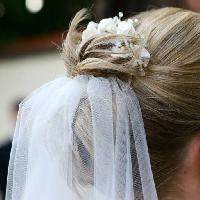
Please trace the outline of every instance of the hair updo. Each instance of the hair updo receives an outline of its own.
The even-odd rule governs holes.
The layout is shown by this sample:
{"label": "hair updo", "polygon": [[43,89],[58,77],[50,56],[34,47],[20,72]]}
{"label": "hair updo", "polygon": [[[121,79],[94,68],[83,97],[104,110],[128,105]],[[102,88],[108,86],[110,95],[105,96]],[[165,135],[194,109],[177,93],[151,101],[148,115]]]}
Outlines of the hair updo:
{"label": "hair updo", "polygon": [[138,75],[138,70],[132,66],[132,60],[117,59],[110,56],[110,45],[114,39],[130,39],[125,36],[113,35],[101,35],[88,40],[78,51],[78,44],[80,43],[81,35],[78,26],[85,18],[85,11],[83,10],[76,15],[71,24],[67,37],[64,42],[63,47],[63,55],[66,65],[67,73],[73,76],[77,74],[91,74],[97,76],[117,76],[123,80],[129,82],[131,86],[137,95],[141,106],[148,143],[154,177],[159,196],[170,191],[172,187],[173,182],[178,179],[178,173],[181,168],[188,145],[195,136],[200,128],[200,14],[194,12],[176,8],[163,8],[142,13],[136,16],[140,23],[136,30],[143,35],[146,39],[148,51],[150,52],[151,56],[150,62],[145,72],[145,76]]}
{"label": "hair updo", "polygon": [[[140,51],[133,51],[129,44],[133,44],[141,47],[139,49],[145,46],[145,42],[142,38],[137,38],[131,35],[126,35],[110,33],[105,33],[94,36],[87,40],[82,40],[82,34],[80,26],[81,22],[85,20],[89,17],[87,14],[87,10],[83,9],[77,13],[73,20],[71,24],[66,38],[63,44],[63,55],[66,65],[66,69],[68,74],[72,76],[79,74],[88,74],[106,76],[114,74],[124,74],[132,76],[138,74],[142,71],[141,66],[137,66],[133,63],[135,62],[139,56]],[[124,47],[118,49],[114,47],[116,47],[116,42],[121,44]],[[118,55],[134,55],[132,56],[121,56]],[[112,49],[115,48],[115,51]]]}

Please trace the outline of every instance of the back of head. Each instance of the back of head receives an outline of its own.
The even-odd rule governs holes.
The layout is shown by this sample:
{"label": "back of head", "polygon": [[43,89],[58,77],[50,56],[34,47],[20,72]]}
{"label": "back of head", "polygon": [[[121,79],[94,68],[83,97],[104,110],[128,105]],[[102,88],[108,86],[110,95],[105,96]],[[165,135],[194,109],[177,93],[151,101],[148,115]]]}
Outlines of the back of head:
{"label": "back of head", "polygon": [[[77,13],[72,22],[63,46],[63,54],[66,64],[66,69],[69,77],[64,77],[54,80],[37,90],[21,103],[14,137],[8,176],[7,200],[33,200],[37,199],[60,200],[70,199],[83,200],[130,200],[134,199],[147,200],[157,200],[156,185],[159,196],[167,198],[170,194],[169,190],[174,190],[173,183],[179,184],[179,172],[186,156],[187,146],[196,135],[200,127],[200,86],[200,14],[176,8],[166,8],[137,15],[138,20],[121,21],[122,13],[117,17],[105,19],[98,24],[91,21],[82,33],[80,24],[87,18],[87,11],[83,10]],[[148,148],[146,140],[145,129],[147,134]],[[171,195],[169,199],[174,199]],[[153,171],[152,175],[151,164]]]}
{"label": "back of head", "polygon": [[[64,49],[63,54],[66,61],[67,72],[72,75],[77,74],[91,74],[97,76],[116,76],[129,83],[136,93],[141,105],[145,128],[147,135],[152,167],[155,181],[159,195],[163,194],[172,187],[172,183],[177,179],[179,170],[184,159],[184,153],[189,143],[200,126],[200,86],[200,14],[177,8],[163,8],[142,13],[135,17],[141,22],[137,27],[137,31],[144,36],[148,50],[151,56],[150,62],[148,66],[145,70],[145,76],[140,76],[137,69],[133,64],[135,60],[129,59],[115,59],[111,56],[110,45],[111,41],[120,39],[125,40],[130,39],[125,36],[111,35],[102,35],[94,37],[83,44],[81,49],[77,52],[77,47],[80,41],[80,33],[75,31],[83,13],[79,13],[73,21],[67,37],[64,43]],[[127,53],[127,50],[122,53]]]}
{"label": "back of head", "polygon": [[185,10],[176,8],[165,8],[157,10],[142,13],[136,17],[142,22],[137,29],[147,38],[148,49],[151,55],[151,59],[145,77],[133,77],[132,86],[137,94],[142,108],[143,117],[148,141],[154,176],[158,191],[160,195],[164,195],[171,190],[173,191],[173,182],[177,185],[179,173],[185,157],[185,152],[191,140],[197,135],[197,131],[200,127],[200,37],[200,14]]}

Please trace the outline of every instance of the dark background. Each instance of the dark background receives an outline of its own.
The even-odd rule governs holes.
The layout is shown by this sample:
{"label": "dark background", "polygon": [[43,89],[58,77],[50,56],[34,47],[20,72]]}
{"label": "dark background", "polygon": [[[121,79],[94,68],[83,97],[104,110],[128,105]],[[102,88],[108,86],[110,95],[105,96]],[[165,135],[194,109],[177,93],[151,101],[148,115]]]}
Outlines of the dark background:
{"label": "dark background", "polygon": [[61,45],[62,41],[62,37],[63,33],[67,30],[70,20],[75,14],[79,10],[84,7],[91,7],[93,3],[91,0],[43,0],[44,2],[42,9],[38,12],[32,13],[27,9],[26,4],[26,0],[0,0],[0,59],[6,57],[10,57],[29,54],[36,53],[43,51],[55,50],[57,48],[56,45]]}
{"label": "dark background", "polygon": [[29,12],[26,8],[25,4],[25,0],[0,0],[0,3],[4,6],[5,10],[5,14],[0,18],[0,42],[1,48],[6,43],[22,38],[30,37],[35,35],[44,34],[57,31],[55,32],[63,31],[67,28],[69,21],[76,11],[83,7],[87,7],[91,4],[91,0],[44,0],[44,5],[40,12],[34,14]]}
{"label": "dark background", "polygon": [[55,44],[61,44],[62,40],[62,35],[67,29],[70,21],[77,11],[84,7],[88,8],[92,8],[97,20],[107,17],[115,16],[120,11],[124,12],[124,16],[131,16],[145,10],[167,6],[172,6],[187,7],[185,2],[196,1],[200,0],[127,0],[44,0],[44,5],[40,11],[36,13],[31,13],[26,6],[26,1],[41,1],[39,0],[0,0],[0,57],[8,56],[31,53],[55,48]]}

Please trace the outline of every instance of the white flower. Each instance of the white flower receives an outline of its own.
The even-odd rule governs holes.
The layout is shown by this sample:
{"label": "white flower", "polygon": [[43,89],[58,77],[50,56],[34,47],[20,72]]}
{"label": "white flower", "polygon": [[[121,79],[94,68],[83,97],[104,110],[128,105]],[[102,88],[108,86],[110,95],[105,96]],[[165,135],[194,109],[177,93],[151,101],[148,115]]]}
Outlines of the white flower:
{"label": "white flower", "polygon": [[125,21],[120,21],[117,28],[117,34],[128,35],[133,35],[135,32],[135,28],[133,26],[132,22],[128,20],[127,22]]}
{"label": "white flower", "polygon": [[147,67],[150,60],[150,54],[147,50],[146,48],[142,48],[140,53],[140,57],[143,62],[145,68],[146,67]]}
{"label": "white flower", "polygon": [[116,33],[116,19],[110,18],[105,19],[101,20],[98,26],[98,29],[99,33],[106,33],[104,32],[112,33]]}
{"label": "white flower", "polygon": [[87,40],[92,37],[98,34],[98,24],[92,21],[87,25],[87,28],[83,31],[82,36],[82,40]]}
{"label": "white flower", "polygon": [[134,19],[133,23],[136,25],[138,25],[139,21],[138,19]]}
{"label": "white flower", "polygon": [[133,26],[134,24],[133,20],[129,19],[126,21],[129,23]]}
{"label": "white flower", "polygon": [[148,52],[146,48],[142,48],[141,53],[140,55],[142,59],[150,59],[150,53]]}
{"label": "white flower", "polygon": [[118,24],[120,20],[116,15],[113,19],[116,26],[118,26],[116,25]]}
{"label": "white flower", "polygon": [[121,19],[123,17],[123,13],[121,12],[119,12],[119,18]]}
{"label": "white flower", "polygon": [[86,29],[86,30],[83,31],[82,36],[82,40],[86,40],[99,34],[105,33],[109,33],[127,35],[132,35],[135,33],[134,22],[133,20],[129,19],[126,21],[121,21],[122,16],[123,18],[123,13],[120,12],[118,17],[102,19],[99,24],[96,23],[91,21],[88,25]]}

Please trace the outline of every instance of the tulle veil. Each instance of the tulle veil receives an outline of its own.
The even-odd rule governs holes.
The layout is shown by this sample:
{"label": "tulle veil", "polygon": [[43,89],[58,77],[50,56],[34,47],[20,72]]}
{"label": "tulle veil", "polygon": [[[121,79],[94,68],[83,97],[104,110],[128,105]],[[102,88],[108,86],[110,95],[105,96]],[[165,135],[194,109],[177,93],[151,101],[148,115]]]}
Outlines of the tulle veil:
{"label": "tulle veil", "polygon": [[9,169],[7,192],[6,200],[98,200],[156,200],[157,196],[151,168],[145,133],[143,121],[140,106],[136,95],[129,85],[115,77],[105,78],[86,75],[80,75],[72,79],[65,76],[56,79],[46,84],[34,92],[21,103],[14,137]]}

